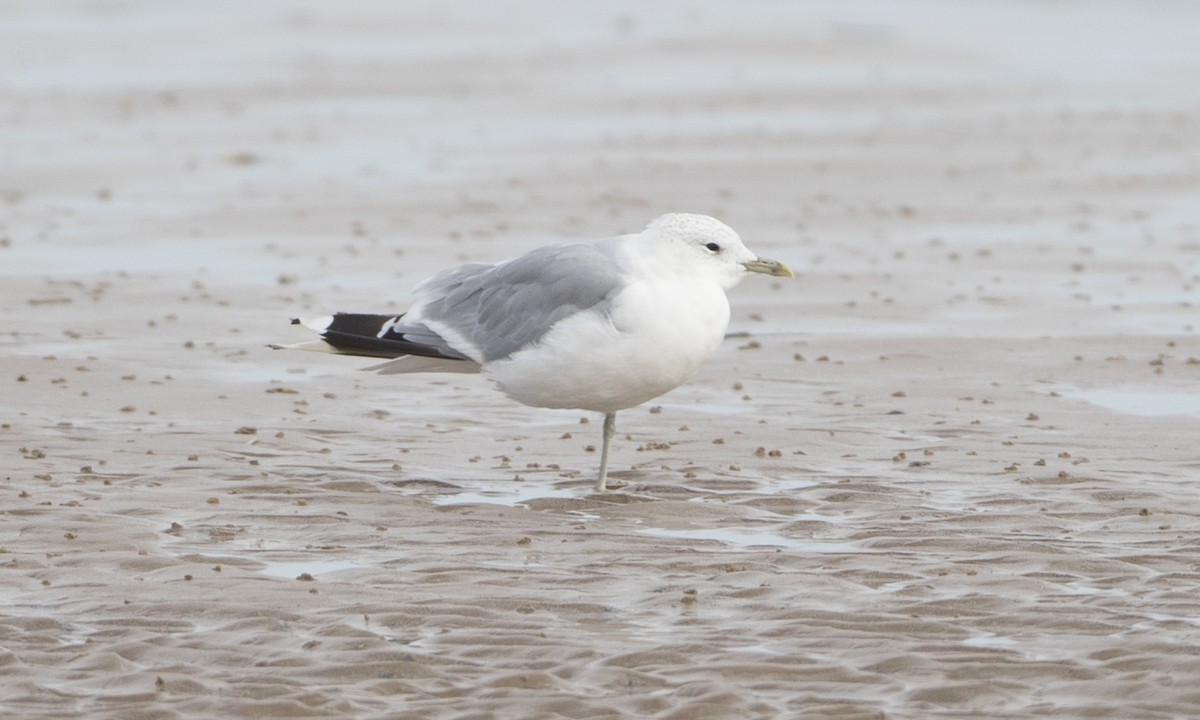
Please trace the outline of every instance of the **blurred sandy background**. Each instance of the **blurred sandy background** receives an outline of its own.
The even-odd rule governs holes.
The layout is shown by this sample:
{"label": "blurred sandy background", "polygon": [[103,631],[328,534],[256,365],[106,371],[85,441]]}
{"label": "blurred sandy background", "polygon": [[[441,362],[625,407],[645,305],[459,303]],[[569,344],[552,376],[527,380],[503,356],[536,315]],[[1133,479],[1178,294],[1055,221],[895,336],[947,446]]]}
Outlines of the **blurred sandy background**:
{"label": "blurred sandy background", "polygon": [[[7,718],[1190,718],[1200,714],[1200,55],[1200,5],[1185,1],[485,3],[1,2],[0,21],[0,716]],[[797,281],[749,280],[733,292],[732,336],[690,384],[622,416],[612,464],[620,492],[591,496],[599,418],[521,407],[470,376],[369,376],[355,359],[267,351],[265,343],[307,340],[286,318],[338,310],[402,310],[413,283],[452,263],[503,259],[545,242],[635,231],[664,211],[709,212],[732,224],[755,251],[793,264]]]}

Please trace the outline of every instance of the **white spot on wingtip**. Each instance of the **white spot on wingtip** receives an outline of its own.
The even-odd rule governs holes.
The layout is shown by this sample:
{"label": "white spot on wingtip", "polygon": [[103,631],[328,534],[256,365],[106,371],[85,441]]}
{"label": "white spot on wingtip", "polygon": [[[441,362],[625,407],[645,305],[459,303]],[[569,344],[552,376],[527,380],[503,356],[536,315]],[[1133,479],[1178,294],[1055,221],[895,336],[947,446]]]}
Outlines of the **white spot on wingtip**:
{"label": "white spot on wingtip", "polygon": [[375,337],[381,338],[388,334],[398,323],[402,316],[396,316],[385,322]]}

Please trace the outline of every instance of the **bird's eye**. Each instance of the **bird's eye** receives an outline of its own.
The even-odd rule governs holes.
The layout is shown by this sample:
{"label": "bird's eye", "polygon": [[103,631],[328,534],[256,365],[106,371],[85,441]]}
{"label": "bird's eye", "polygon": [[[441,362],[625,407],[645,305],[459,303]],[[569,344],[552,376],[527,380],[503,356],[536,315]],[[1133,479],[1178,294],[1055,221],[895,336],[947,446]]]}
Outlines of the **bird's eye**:
{"label": "bird's eye", "polygon": [[721,248],[717,243],[713,242],[708,242],[705,246],[707,250],[714,253],[719,252]]}

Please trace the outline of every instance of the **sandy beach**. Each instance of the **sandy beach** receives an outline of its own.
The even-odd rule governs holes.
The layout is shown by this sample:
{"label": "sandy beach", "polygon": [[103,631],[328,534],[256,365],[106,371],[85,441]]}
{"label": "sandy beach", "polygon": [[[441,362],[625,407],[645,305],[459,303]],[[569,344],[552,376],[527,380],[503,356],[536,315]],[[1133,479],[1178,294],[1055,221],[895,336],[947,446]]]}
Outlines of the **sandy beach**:
{"label": "sandy beach", "polygon": [[[17,719],[350,718],[362,719],[1093,718],[1183,719],[1200,716],[1200,298],[1200,4],[1089,2],[540,3],[38,2],[0,1],[0,717]],[[593,494],[601,417],[519,406],[476,376],[360,373],[370,361],[266,348],[310,338],[287,319],[335,311],[403,311],[417,281],[455,263],[499,261],[548,242],[636,232],[661,212],[709,213],[732,225],[754,251],[790,263],[797,279],[751,277],[732,292],[731,337],[687,385],[619,416],[607,494]]]}

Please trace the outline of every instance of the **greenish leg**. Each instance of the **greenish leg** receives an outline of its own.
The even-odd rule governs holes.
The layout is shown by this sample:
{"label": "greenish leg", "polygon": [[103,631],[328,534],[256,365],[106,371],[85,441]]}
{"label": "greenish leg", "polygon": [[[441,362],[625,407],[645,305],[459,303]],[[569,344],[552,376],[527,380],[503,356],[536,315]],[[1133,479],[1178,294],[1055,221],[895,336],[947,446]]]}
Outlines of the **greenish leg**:
{"label": "greenish leg", "polygon": [[610,447],[615,433],[615,424],[616,412],[610,412],[605,414],[603,430],[603,439],[600,464],[599,475],[595,488],[596,492],[604,492],[606,488],[607,467]]}

